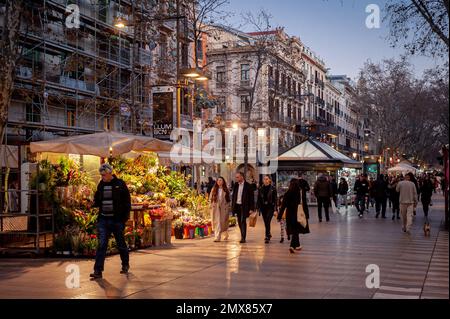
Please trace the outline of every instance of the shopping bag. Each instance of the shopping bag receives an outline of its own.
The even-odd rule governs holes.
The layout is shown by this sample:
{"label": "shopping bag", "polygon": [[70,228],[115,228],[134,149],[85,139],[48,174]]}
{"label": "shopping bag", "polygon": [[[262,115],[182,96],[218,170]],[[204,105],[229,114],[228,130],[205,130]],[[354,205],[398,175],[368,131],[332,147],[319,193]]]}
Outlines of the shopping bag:
{"label": "shopping bag", "polygon": [[258,214],[257,212],[252,212],[254,213],[250,214],[249,219],[249,227],[255,227],[256,225],[257,218]]}
{"label": "shopping bag", "polygon": [[297,210],[297,221],[304,227],[306,227],[307,223],[307,221],[306,216],[304,212],[303,205],[301,204],[299,204]]}
{"label": "shopping bag", "polygon": [[333,199],[331,199],[331,209],[332,213],[336,214],[337,213],[337,209],[335,203]]}

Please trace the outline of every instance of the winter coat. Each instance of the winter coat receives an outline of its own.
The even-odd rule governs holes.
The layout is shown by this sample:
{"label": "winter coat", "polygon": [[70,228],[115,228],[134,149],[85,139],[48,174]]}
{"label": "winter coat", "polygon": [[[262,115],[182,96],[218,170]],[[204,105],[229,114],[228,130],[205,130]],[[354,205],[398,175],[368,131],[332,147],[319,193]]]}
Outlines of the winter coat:
{"label": "winter coat", "polygon": [[[244,213],[244,218],[245,218],[249,217],[250,213],[251,210],[252,212],[255,208],[254,191],[252,187],[248,182],[244,182],[244,186],[242,194],[242,210]],[[233,186],[232,199],[232,210],[233,214],[237,214],[236,207],[237,198],[239,186],[239,183],[235,183]]]}
{"label": "winter coat", "polygon": [[309,222],[305,229],[297,220],[297,212],[298,206],[300,202],[300,198],[299,194],[288,191],[284,195],[281,207],[277,219],[281,220],[284,211],[286,210],[286,231],[288,235],[298,234],[303,233],[309,233]]}
{"label": "winter coat", "polygon": [[[271,185],[267,186],[264,185],[259,188],[258,192],[257,203],[257,208],[261,211],[265,211],[263,212],[269,211],[273,213],[277,208],[277,201],[278,201],[276,188],[275,187]],[[267,192],[267,198],[265,201],[265,192]]]}
{"label": "winter coat", "polygon": [[[131,208],[131,197],[128,189],[124,181],[114,176],[111,181],[112,191],[113,209],[114,219],[121,222],[125,222],[129,219]],[[103,212],[102,211],[103,191],[105,184],[103,181],[100,181],[96,192],[94,196],[94,207],[98,207],[100,211],[100,216]]]}
{"label": "winter coat", "polygon": [[332,193],[333,194],[330,182],[327,181],[325,177],[319,177],[314,186],[314,194],[317,198],[321,197],[325,198],[329,198],[332,197]]}
{"label": "winter coat", "polygon": [[338,186],[338,194],[341,195],[347,195],[349,188],[348,184],[345,180],[344,182],[340,182]]}
{"label": "winter coat", "polygon": [[367,180],[360,181],[359,179],[355,181],[354,189],[354,193],[359,197],[365,196],[368,195],[369,188],[369,184]]}
{"label": "winter coat", "polygon": [[373,197],[377,199],[382,199],[387,198],[388,194],[388,185],[386,181],[382,179],[377,179],[373,184]]}
{"label": "winter coat", "polygon": [[226,196],[225,191],[222,191],[222,195],[220,197],[218,192],[217,202],[212,202],[212,195],[210,198],[210,207],[212,223],[214,230],[217,231],[223,232],[228,230],[229,222],[229,217],[231,209],[230,202],[226,202]]}

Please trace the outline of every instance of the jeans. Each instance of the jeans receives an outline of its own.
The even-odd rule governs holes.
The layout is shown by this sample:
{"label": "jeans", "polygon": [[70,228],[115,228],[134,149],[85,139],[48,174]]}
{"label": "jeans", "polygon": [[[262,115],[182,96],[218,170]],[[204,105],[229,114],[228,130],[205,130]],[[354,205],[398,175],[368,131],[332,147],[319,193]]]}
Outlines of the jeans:
{"label": "jeans", "polygon": [[329,221],[329,207],[331,203],[330,202],[330,198],[326,197],[318,197],[318,213],[319,221],[322,221],[322,205],[324,208],[325,212],[326,220]]}
{"label": "jeans", "polygon": [[359,213],[362,214],[364,213],[366,203],[364,195],[357,195],[355,201],[355,206]]}
{"label": "jeans", "polygon": [[377,216],[380,212],[381,209],[382,218],[386,216],[387,198],[376,198],[376,212]]}
{"label": "jeans", "polygon": [[347,195],[346,194],[344,195],[340,195],[339,193],[338,198],[337,208],[340,209],[343,203],[345,203],[345,208],[348,209]]}
{"label": "jeans", "polygon": [[274,209],[271,207],[262,207],[261,212],[262,217],[263,217],[265,228],[265,237],[266,239],[270,239],[271,235],[271,223],[274,213]]}
{"label": "jeans", "polygon": [[98,233],[98,246],[97,250],[95,263],[94,267],[94,271],[98,272],[102,272],[104,269],[104,265],[108,244],[109,239],[112,233],[116,239],[117,247],[119,251],[122,263],[122,267],[129,266],[129,254],[127,246],[125,241],[124,234],[125,224],[121,222],[117,221],[112,218],[99,217],[99,220],[97,225]]}

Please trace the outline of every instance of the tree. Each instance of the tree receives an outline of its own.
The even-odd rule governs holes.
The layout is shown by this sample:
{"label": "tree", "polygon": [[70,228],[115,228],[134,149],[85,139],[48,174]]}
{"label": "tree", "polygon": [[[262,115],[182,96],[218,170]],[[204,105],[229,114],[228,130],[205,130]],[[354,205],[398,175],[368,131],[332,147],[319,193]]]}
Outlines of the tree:
{"label": "tree", "polygon": [[431,161],[442,145],[443,141],[448,140],[448,81],[445,75],[449,73],[443,68],[427,71],[423,78],[417,80],[413,75],[410,64],[404,58],[398,61],[392,59],[377,63],[367,62],[361,72],[358,80],[356,98],[357,105],[366,112],[375,133],[380,139],[380,149],[390,148],[415,159]]}
{"label": "tree", "polygon": [[13,1],[7,0],[0,9],[3,9],[4,15],[1,38],[0,41],[0,91],[0,137],[1,145],[3,145],[6,132],[6,127],[8,119],[8,109],[13,89],[16,64],[21,55],[19,43],[19,37],[23,4],[22,0]]}
{"label": "tree", "polygon": [[449,0],[390,0],[386,6],[386,15],[384,19],[389,21],[390,27],[390,38],[393,46],[397,46],[399,43],[404,41],[404,46],[411,55],[419,54],[443,57],[448,54],[449,46]]}

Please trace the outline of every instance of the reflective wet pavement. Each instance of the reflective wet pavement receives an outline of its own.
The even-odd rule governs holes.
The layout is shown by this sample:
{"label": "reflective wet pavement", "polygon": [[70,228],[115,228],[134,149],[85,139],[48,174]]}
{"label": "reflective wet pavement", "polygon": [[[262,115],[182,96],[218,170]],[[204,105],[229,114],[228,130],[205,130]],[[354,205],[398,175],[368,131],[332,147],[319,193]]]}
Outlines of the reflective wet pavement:
{"label": "reflective wet pavement", "polygon": [[[420,204],[411,235],[401,233],[400,221],[391,221],[390,209],[387,219],[375,219],[374,209],[360,220],[354,208],[332,215],[330,223],[318,223],[316,209],[312,207],[311,234],[300,236],[304,250],[293,255],[288,252],[289,242],[279,243],[280,229],[276,221],[272,223],[272,243],[264,244],[264,232],[262,218],[258,219],[257,228],[249,228],[247,244],[239,244],[238,229],[233,229],[227,242],[214,243],[212,238],[193,240],[176,240],[172,248],[143,250],[131,254],[131,273],[127,276],[119,274],[120,266],[120,256],[108,257],[103,280],[90,281],[89,277],[93,264],[93,260],[17,259],[0,259],[0,298],[138,298],[143,299],[166,298],[244,298],[290,298],[343,298],[347,299],[374,298],[414,299],[423,298],[449,298],[449,286],[448,232],[442,230],[444,210],[442,196],[437,196],[431,214],[432,231],[430,237],[425,237],[422,230],[423,215]],[[73,263],[79,266],[81,279],[79,288],[70,289],[66,287],[66,266]],[[380,270],[380,288],[366,288],[367,265],[377,265]]]}

